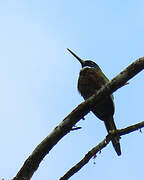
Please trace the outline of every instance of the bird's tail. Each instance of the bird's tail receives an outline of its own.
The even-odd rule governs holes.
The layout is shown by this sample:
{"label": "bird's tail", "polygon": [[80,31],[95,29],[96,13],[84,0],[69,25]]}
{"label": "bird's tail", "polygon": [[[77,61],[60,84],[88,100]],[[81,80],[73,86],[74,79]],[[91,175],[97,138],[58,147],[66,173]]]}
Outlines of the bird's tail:
{"label": "bird's tail", "polygon": [[[120,139],[120,138],[121,137],[117,136],[113,138],[112,141],[113,146],[118,156],[122,155],[121,154],[120,141],[119,143]],[[111,130],[116,130],[116,125],[115,125],[113,117],[110,117],[110,118],[105,121],[104,121],[106,128],[108,132]]]}

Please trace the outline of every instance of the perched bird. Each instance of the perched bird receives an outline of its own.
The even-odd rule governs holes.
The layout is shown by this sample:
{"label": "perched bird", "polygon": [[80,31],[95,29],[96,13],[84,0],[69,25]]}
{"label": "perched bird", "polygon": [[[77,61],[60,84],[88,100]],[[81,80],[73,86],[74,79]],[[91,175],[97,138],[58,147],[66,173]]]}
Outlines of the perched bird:
{"label": "perched bird", "polygon": [[[85,100],[89,98],[91,96],[104,85],[109,81],[100,68],[96,63],[90,60],[85,60],[85,61],[80,58],[73,52],[69,49],[67,49],[81,64],[82,65],[82,69],[80,71],[78,82],[78,90]],[[108,132],[111,130],[116,130],[116,125],[115,125],[113,117],[114,113],[114,106],[113,95],[110,95],[103,100],[97,105],[92,108],[91,110],[100,120],[104,121],[105,126]],[[117,136],[112,139],[112,143],[115,150],[118,156],[121,155],[120,142],[120,138],[121,137]]]}

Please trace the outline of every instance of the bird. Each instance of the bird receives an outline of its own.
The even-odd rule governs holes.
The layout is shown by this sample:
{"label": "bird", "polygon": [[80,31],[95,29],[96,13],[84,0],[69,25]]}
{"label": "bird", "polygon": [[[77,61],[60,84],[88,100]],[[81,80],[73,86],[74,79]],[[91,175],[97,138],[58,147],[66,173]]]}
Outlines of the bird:
{"label": "bird", "polygon": [[[79,75],[77,88],[81,95],[85,100],[92,96],[95,93],[103,86],[107,83],[109,82],[109,80],[105,75],[100,68],[94,61],[88,60],[83,60],[79,57],[71,50],[68,47],[67,49],[80,63],[82,67],[82,68],[80,71]],[[115,109],[113,93],[103,99],[99,104],[91,108],[91,110],[96,117],[97,117],[104,122],[106,128],[108,133],[109,133],[109,131],[115,130],[117,129],[113,118]],[[118,135],[111,140],[112,142],[112,144],[118,156],[120,156],[121,155],[120,138]]]}

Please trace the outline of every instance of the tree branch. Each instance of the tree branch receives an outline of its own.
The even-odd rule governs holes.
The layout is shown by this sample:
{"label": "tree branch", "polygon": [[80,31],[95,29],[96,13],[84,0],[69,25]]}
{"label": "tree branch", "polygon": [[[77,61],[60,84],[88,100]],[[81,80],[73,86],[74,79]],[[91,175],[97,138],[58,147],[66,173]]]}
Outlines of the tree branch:
{"label": "tree branch", "polygon": [[87,164],[92,157],[96,157],[96,154],[102,150],[102,149],[106,147],[109,142],[110,142],[112,138],[118,135],[120,136],[128,134],[139,129],[144,127],[144,121],[141,122],[136,124],[125,128],[124,129],[114,130],[109,133],[105,138],[103,141],[102,141],[96,146],[89,151],[84,157],[84,158],[75,165],[68,171],[66,173],[63,177],[60,178],[60,180],[66,180],[68,179],[77,172],[85,165]]}
{"label": "tree branch", "polygon": [[142,70],[144,69],[144,57],[138,59],[108,83],[104,86],[96,93],[88,99],[80,104],[51,132],[35,149],[32,153],[24,163],[22,167],[13,180],[29,180],[32,176],[39,166],[40,163],[43,159],[49,152],[57,143],[63,137],[68,133],[69,133],[74,125],[88,113],[93,106],[99,103],[102,99],[111,94],[119,88],[123,86],[127,81],[133,77]]}

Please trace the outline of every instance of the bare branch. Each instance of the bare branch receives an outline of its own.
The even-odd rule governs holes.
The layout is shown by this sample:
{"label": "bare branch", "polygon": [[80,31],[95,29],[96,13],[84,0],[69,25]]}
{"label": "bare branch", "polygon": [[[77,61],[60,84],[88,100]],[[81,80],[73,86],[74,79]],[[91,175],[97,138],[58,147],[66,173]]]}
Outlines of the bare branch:
{"label": "bare branch", "polygon": [[108,83],[103,87],[95,94],[88,99],[84,102],[83,102],[74,109],[57,127],[39,144],[28,158],[24,163],[24,164],[14,179],[15,180],[29,180],[32,176],[39,166],[40,163],[43,159],[49,152],[57,143],[64,136],[71,131],[72,127],[89,112],[92,107],[100,102],[102,99],[111,94],[119,88],[123,86],[127,81],[133,77],[142,70],[143,70],[144,66],[144,57],[138,59]]}
{"label": "bare branch", "polygon": [[59,179],[61,180],[66,180],[68,179],[77,172],[85,165],[87,164],[92,157],[96,157],[96,154],[102,150],[111,140],[114,137],[118,135],[120,136],[128,134],[139,129],[144,127],[144,121],[139,123],[138,123],[134,125],[127,127],[123,129],[115,130],[111,131],[105,138],[105,139],[96,146],[89,151],[84,157],[84,158],[75,165],[68,171],[66,173],[64,176]]}

